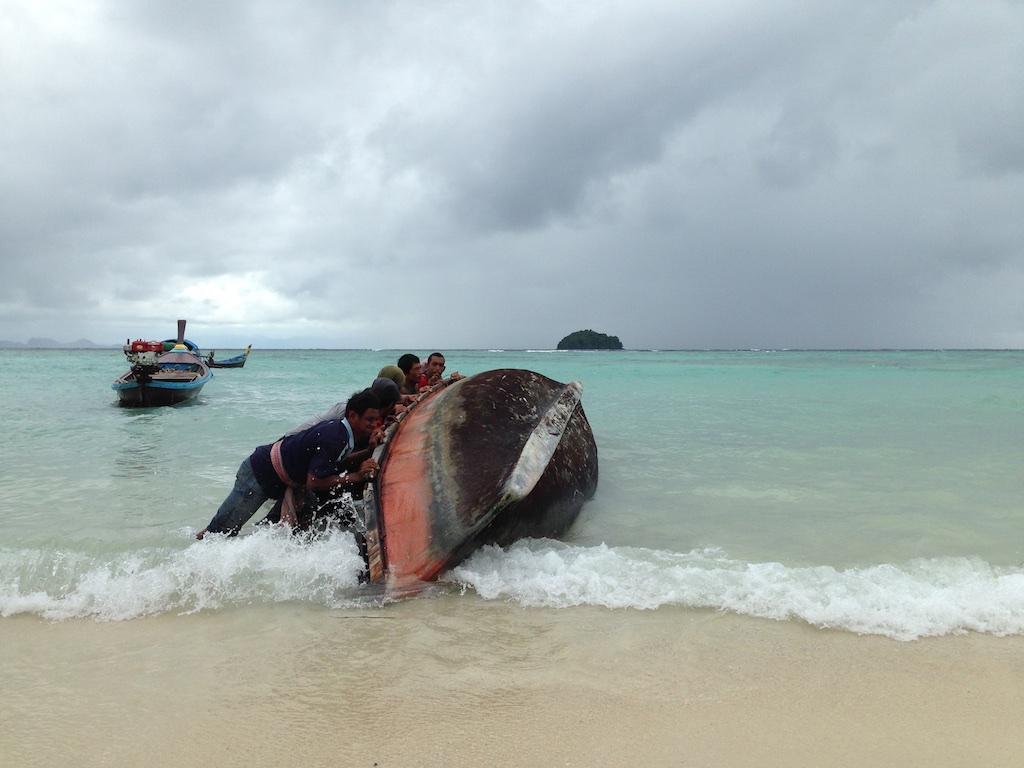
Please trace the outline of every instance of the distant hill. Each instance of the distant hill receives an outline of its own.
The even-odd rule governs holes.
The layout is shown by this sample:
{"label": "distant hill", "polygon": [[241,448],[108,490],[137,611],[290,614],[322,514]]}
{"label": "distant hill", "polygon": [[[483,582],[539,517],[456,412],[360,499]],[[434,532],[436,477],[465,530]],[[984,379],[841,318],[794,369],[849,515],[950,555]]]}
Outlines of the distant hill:
{"label": "distant hill", "polygon": [[562,350],[623,350],[623,345],[617,336],[611,336],[588,329],[574,332],[566,336],[558,342],[557,349]]}
{"label": "distant hill", "polygon": [[47,338],[30,338],[26,343],[4,340],[0,340],[0,348],[9,349],[93,349],[110,348],[110,345],[100,345],[86,339],[80,339],[70,342],[59,342],[55,340]]}

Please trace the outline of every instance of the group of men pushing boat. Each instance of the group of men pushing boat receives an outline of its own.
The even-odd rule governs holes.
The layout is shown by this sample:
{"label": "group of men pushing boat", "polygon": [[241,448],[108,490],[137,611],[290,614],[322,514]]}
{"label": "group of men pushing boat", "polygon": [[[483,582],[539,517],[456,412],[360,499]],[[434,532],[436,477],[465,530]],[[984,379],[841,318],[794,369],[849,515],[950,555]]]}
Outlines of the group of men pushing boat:
{"label": "group of men pushing boat", "polygon": [[[298,526],[300,513],[311,504],[310,496],[344,490],[358,493],[379,468],[372,455],[374,450],[384,439],[384,430],[397,414],[415,402],[421,392],[443,380],[446,360],[441,353],[435,352],[428,356],[425,367],[413,354],[402,355],[395,365],[384,366],[370,387],[354,394],[347,401],[308,418],[273,443],[259,446],[240,464],[233,487],[205,529],[196,534],[202,540],[208,532],[235,535],[268,499],[277,502],[266,519],[270,522],[282,522],[292,528]],[[457,372],[450,379],[462,378]]]}

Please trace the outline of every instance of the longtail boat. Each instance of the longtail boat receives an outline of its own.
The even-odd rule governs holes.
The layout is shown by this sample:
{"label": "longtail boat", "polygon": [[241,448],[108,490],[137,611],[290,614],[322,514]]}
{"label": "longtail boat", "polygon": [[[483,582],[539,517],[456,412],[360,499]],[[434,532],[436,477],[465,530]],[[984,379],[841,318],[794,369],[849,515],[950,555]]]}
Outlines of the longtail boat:
{"label": "longtail boat", "polygon": [[248,345],[242,354],[220,360],[215,360],[215,356],[213,350],[209,353],[206,359],[207,365],[211,368],[217,369],[236,368],[241,368],[244,366],[252,345]]}
{"label": "longtail boat", "polygon": [[195,344],[184,337],[186,320],[178,320],[178,334],[175,340],[158,341],[128,340],[124,347],[124,353],[130,365],[129,371],[114,381],[111,386],[117,393],[119,405],[126,407],[152,407],[172,405],[195,398],[212,375]]}
{"label": "longtail boat", "polygon": [[460,562],[485,543],[506,546],[519,538],[556,537],[562,535],[577,517],[585,501],[594,495],[598,480],[598,454],[592,431],[581,404],[582,386],[579,382],[563,384],[529,370],[499,369],[436,385],[400,418],[374,453],[381,469],[364,491],[363,510],[369,581],[400,593],[414,590]]}

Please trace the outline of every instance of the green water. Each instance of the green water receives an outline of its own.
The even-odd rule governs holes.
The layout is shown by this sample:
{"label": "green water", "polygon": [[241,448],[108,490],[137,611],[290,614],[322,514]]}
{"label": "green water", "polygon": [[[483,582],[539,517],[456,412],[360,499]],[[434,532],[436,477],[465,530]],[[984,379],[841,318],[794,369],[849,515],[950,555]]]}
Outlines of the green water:
{"label": "green water", "polygon": [[[448,369],[468,375],[495,367],[526,367],[561,381],[580,380],[584,386],[583,404],[598,442],[600,486],[568,537],[569,545],[600,555],[602,544],[646,564],[654,552],[673,558],[700,551],[728,560],[730,570],[779,563],[780,581],[819,579],[820,569],[891,567],[912,572],[918,559],[929,562],[928,588],[957,579],[965,564],[986,585],[986,569],[1020,569],[1024,554],[1024,352],[639,352],[447,351]],[[238,464],[258,445],[271,442],[290,427],[368,385],[381,367],[398,359],[398,351],[282,351],[254,349],[244,369],[217,371],[196,402],[170,408],[134,410],[117,408],[110,384],[125,368],[120,351],[0,351],[0,386],[5,402],[0,487],[5,508],[0,573],[15,573],[14,604],[39,584],[103,575],[103,579],[153,567],[185,584],[237,549],[211,554],[193,547],[192,531],[205,525],[231,487]],[[324,555],[295,551],[295,570],[320,568]],[[250,579],[267,580],[263,559],[240,566]],[[656,579],[674,577],[678,564],[663,568]],[[259,558],[277,557],[270,543]],[[215,558],[196,566],[191,557]]]}

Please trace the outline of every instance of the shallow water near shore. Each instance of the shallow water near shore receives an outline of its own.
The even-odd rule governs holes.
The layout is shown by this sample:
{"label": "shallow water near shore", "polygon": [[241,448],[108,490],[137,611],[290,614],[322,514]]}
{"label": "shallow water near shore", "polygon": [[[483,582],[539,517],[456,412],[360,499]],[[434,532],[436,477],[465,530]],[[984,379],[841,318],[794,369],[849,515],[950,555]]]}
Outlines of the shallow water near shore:
{"label": "shallow water near shore", "polygon": [[[443,578],[434,591],[555,610],[583,606],[640,610],[718,610],[904,640],[969,631],[1002,636],[1024,634],[1024,480],[1024,352],[655,352],[449,351],[448,370],[467,374],[498,367],[526,367],[561,381],[580,380],[601,459],[598,491],[564,541],[524,541],[506,550],[485,549]],[[339,531],[309,545],[267,529],[232,540],[193,541],[230,488],[237,465],[252,449],[367,384],[398,351],[253,350],[245,369],[217,371],[196,402],[169,409],[118,409],[110,384],[125,365],[120,351],[0,351],[0,384],[8,401],[0,483],[7,509],[0,548],[0,616],[119,621],[298,602],[326,610],[380,610],[381,598],[359,587],[360,560],[351,535]]]}

